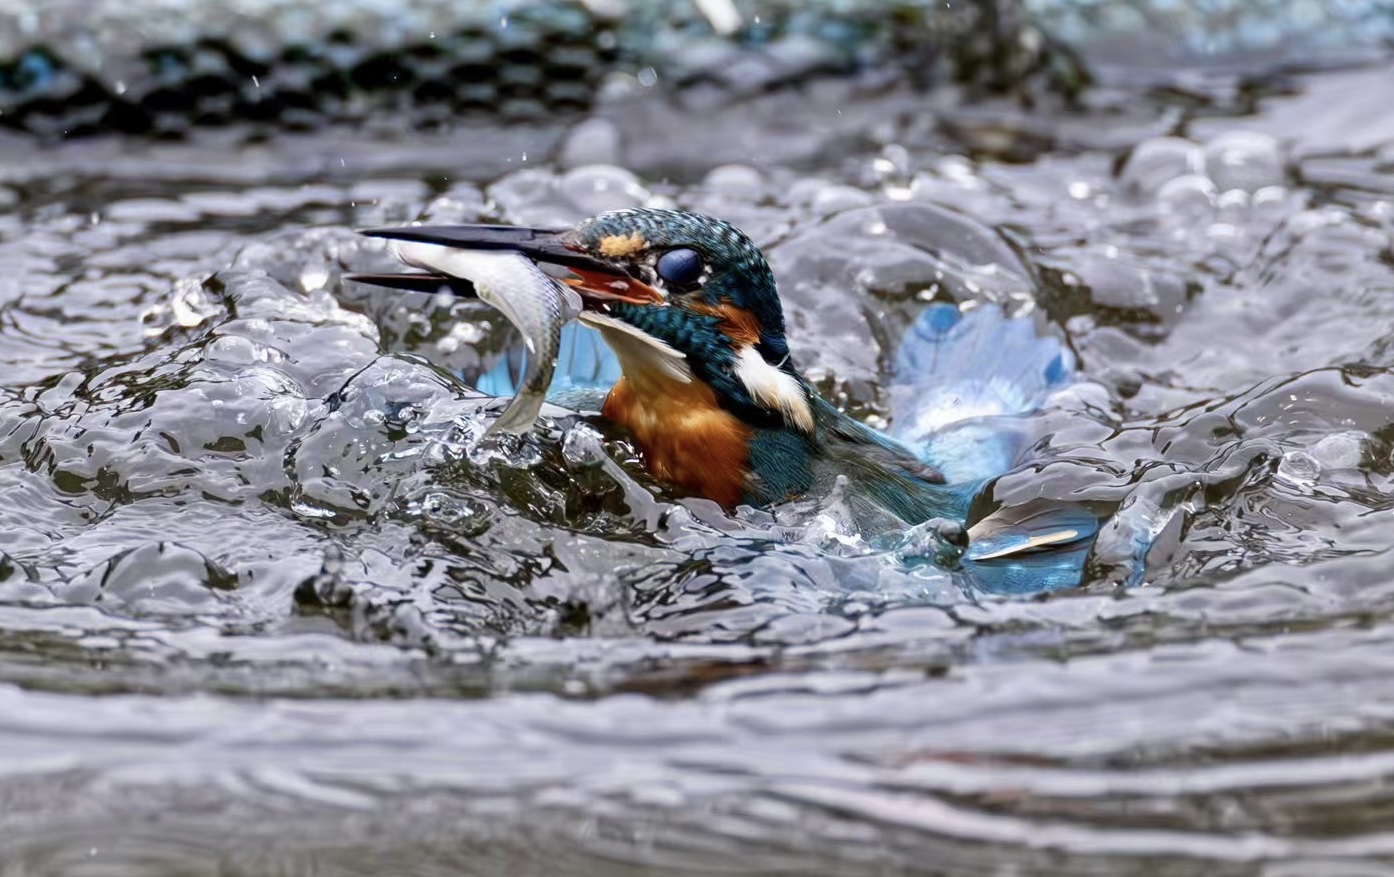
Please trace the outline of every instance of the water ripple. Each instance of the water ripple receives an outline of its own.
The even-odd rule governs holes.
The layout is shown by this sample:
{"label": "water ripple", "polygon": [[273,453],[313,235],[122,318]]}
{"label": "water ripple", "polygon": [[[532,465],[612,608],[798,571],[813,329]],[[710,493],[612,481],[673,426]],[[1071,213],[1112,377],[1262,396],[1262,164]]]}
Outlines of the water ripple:
{"label": "water ripple", "polygon": [[[893,93],[745,165],[697,135],[666,153],[614,120],[613,166],[540,159],[565,131],[483,130],[391,144],[335,141],[331,134],[238,147],[72,145],[17,160],[1,176],[0,349],[0,874],[397,873],[937,873],[1314,875],[1387,873],[1391,736],[1391,516],[1390,161],[1378,148],[1312,156],[1263,128],[1288,110],[1222,124],[1224,105],[1190,126],[1099,107],[1043,136],[1040,118],[978,110],[933,127]],[[833,400],[875,424],[889,416],[881,380],[900,331],[929,300],[999,304],[1067,340],[1084,374],[1021,427],[1033,440],[1030,459],[991,488],[1001,501],[1064,497],[1111,513],[1083,588],[1023,600],[972,593],[839,525],[835,494],[775,511],[726,512],[653,483],[627,439],[591,417],[549,407],[537,433],[502,453],[477,443],[500,404],[468,387],[513,340],[505,323],[475,303],[411,299],[343,284],[343,273],[388,269],[387,253],[349,228],[405,220],[560,222],[631,203],[718,211],[750,229],[770,255],[785,295],[796,357]],[[754,132],[788,94],[742,104]]]}

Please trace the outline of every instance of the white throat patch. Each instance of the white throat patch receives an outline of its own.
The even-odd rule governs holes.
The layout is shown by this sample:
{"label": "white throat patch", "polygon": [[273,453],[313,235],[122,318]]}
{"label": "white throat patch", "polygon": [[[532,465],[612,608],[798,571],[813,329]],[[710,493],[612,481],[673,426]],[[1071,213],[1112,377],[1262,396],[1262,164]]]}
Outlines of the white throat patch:
{"label": "white throat patch", "polygon": [[769,408],[779,410],[788,423],[807,433],[811,433],[814,428],[813,416],[806,392],[798,380],[788,373],[768,363],[753,346],[745,346],[738,351],[735,373],[756,401]]}
{"label": "white throat patch", "polygon": [[619,359],[622,371],[632,379],[641,379],[642,375],[657,373],[683,384],[693,381],[693,374],[686,360],[686,355],[631,325],[604,313],[586,310],[578,316],[581,321],[596,328]]}

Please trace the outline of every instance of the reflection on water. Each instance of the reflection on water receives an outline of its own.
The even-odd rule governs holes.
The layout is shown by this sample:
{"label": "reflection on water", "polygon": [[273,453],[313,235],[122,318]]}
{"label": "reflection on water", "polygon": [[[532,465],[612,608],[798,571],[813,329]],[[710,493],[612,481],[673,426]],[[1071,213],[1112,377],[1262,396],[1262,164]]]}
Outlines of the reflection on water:
{"label": "reflection on water", "polygon": [[[1209,118],[1187,137],[1174,106],[1063,118],[1043,143],[1038,118],[1005,111],[937,128],[902,110],[917,99],[890,93],[800,134],[800,145],[733,163],[700,132],[657,157],[654,144],[608,141],[606,164],[570,161],[596,126],[469,131],[389,144],[322,133],[233,148],[88,142],[15,158],[0,182],[0,798],[0,875],[743,873],[1377,874],[1394,856],[1387,791],[1394,776],[1390,550],[1394,180],[1387,151],[1305,152],[1282,98],[1254,119]],[[929,299],[998,303],[1064,333],[1085,374],[1030,424],[1043,437],[1032,460],[993,488],[1005,502],[1045,495],[1118,508],[1094,552],[1088,587],[1038,600],[990,599],[854,543],[823,500],[774,515],[669,496],[645,476],[624,439],[557,408],[524,448],[483,454],[474,441],[499,404],[466,387],[510,341],[505,323],[478,304],[403,298],[340,283],[342,273],[387,267],[387,255],[349,229],[416,218],[553,223],[628,204],[676,205],[729,217],[764,245],[782,287],[797,361],[831,398],[875,423],[888,416],[881,380],[893,340]],[[729,110],[758,132],[788,95],[769,95]],[[1365,72],[1322,74],[1310,87],[1335,96]],[[1145,545],[1154,544],[1140,586],[1116,587]]]}

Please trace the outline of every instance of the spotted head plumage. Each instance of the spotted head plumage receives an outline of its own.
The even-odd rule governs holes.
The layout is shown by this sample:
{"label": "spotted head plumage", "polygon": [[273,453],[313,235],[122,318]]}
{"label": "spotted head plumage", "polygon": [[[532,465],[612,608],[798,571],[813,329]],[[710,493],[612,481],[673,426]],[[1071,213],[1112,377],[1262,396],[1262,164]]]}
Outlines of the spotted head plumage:
{"label": "spotted head plumage", "polygon": [[729,222],[708,216],[674,210],[639,208],[606,212],[581,223],[575,231],[575,242],[593,255],[607,259],[664,294],[670,304],[679,306],[697,304],[710,308],[729,308],[749,314],[748,326],[759,329],[756,346],[764,359],[777,364],[788,357],[783,314],[773,274],[760,250],[749,237]]}
{"label": "spotted head plumage", "polygon": [[[673,210],[638,208],[606,212],[581,223],[568,236],[570,245],[630,280],[654,291],[650,300],[613,302],[587,315],[588,321],[602,329],[623,360],[628,354],[631,374],[650,367],[632,341],[622,337],[625,329],[635,329],[649,345],[662,344],[682,357],[689,375],[713,389],[719,404],[753,426],[779,425],[806,430],[812,427],[807,388],[791,363],[782,309],[772,271],[755,243],[734,225],[713,217]],[[616,332],[615,321],[626,327]]]}

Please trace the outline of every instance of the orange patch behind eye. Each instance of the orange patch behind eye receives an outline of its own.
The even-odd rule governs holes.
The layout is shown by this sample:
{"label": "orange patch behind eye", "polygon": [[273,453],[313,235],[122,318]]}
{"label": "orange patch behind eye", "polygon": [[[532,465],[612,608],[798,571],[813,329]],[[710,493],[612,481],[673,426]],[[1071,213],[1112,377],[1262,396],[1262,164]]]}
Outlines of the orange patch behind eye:
{"label": "orange patch behind eye", "polygon": [[756,344],[760,338],[760,327],[752,313],[727,302],[715,306],[699,303],[689,305],[689,309],[695,312],[717,317],[722,321],[717,328],[739,345],[747,346]]}

